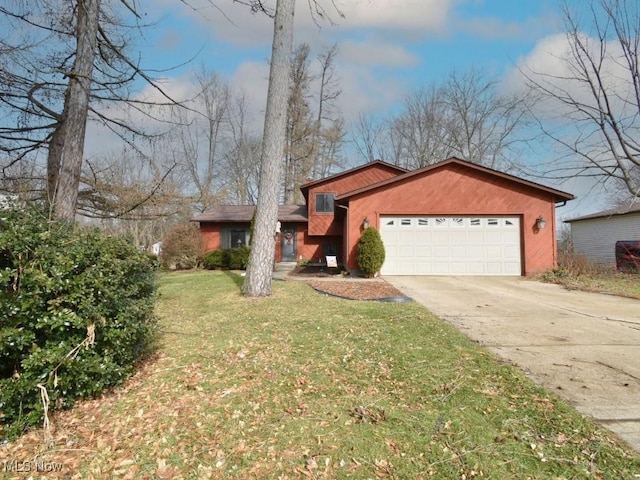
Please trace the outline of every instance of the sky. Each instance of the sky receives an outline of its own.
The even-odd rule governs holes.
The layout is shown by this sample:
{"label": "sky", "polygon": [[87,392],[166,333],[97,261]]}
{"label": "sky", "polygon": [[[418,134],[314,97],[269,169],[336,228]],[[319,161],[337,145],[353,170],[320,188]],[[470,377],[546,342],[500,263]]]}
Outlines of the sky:
{"label": "sky", "polygon": [[[294,44],[309,43],[313,55],[334,44],[340,49],[336,61],[336,73],[342,89],[340,108],[348,123],[362,113],[386,116],[396,109],[406,94],[412,90],[442,81],[453,71],[462,73],[474,67],[500,79],[504,91],[521,88],[522,81],[517,74],[517,66],[527,64],[553,68],[554,55],[563,48],[562,0],[332,0],[338,10],[332,6],[331,0],[319,0],[331,20],[312,18],[307,0],[297,0]],[[139,11],[145,13],[140,22],[150,24],[132,47],[139,49],[143,66],[162,79],[168,91],[179,95],[188,95],[193,72],[202,66],[224,77],[234,89],[245,91],[255,106],[254,114],[258,119],[264,116],[273,21],[262,14],[252,14],[248,7],[228,0],[138,0]],[[602,199],[589,190],[590,186],[577,181],[561,184],[539,179],[535,181],[575,194],[579,198],[558,210],[559,219],[567,219],[607,208]]]}

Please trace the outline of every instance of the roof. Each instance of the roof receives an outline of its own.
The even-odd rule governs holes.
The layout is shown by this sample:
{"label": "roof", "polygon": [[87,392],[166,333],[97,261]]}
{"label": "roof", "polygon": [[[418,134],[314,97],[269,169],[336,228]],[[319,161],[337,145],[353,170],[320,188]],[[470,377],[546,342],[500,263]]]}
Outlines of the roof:
{"label": "roof", "polygon": [[418,170],[408,172],[383,181],[348,192],[337,196],[335,200],[345,200],[352,196],[367,192],[372,190],[427,173],[429,171],[441,169],[453,164],[461,165],[480,172],[506,179],[519,184],[525,186],[546,192],[554,196],[556,202],[568,201],[574,199],[574,195],[558,190],[486,167],[453,157],[448,159],[422,168]]}
{"label": "roof", "polygon": [[634,213],[640,213],[640,203],[634,203],[633,205],[629,205],[621,206],[614,208],[602,211],[579,217],[573,219],[565,220],[565,223],[569,223],[577,221],[600,218],[606,218],[616,216],[624,215]]}
{"label": "roof", "polygon": [[366,169],[375,166],[380,166],[397,171],[398,174],[403,174],[409,171],[408,170],[380,160],[376,160],[353,168],[351,169],[340,172],[331,176],[311,181],[300,186],[301,191],[307,190],[313,186],[329,181],[332,181],[338,178],[350,175],[358,171]]}
{"label": "roof", "polygon": [[[220,205],[206,211],[201,214],[194,217],[191,221],[204,222],[211,222],[220,223],[224,222],[231,223],[246,223],[251,221],[255,210],[255,205]],[[281,222],[308,222],[306,207],[302,205],[282,205],[278,207],[278,220]]]}

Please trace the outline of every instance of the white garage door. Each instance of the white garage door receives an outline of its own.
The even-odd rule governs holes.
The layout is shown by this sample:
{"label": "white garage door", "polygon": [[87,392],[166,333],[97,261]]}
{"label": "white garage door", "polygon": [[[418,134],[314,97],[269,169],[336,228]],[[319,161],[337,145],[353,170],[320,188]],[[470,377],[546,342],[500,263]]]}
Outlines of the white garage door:
{"label": "white garage door", "polygon": [[420,216],[381,216],[380,221],[380,232],[386,249],[386,260],[380,272],[385,275],[521,275],[520,221],[519,217]]}

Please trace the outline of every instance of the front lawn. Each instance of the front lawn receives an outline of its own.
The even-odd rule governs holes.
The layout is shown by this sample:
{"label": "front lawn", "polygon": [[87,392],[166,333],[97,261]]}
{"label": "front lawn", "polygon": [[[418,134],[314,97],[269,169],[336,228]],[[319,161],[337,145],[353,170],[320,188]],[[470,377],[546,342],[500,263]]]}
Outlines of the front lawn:
{"label": "front lawn", "polygon": [[[159,310],[162,328],[158,354],[122,389],[53,417],[55,448],[45,452],[41,448],[42,432],[32,432],[0,450],[1,461],[34,462],[63,469],[47,478],[189,478],[288,479],[309,478],[566,479],[633,478],[640,473],[640,458],[555,396],[531,383],[520,371],[501,362],[416,304],[352,301],[322,296],[301,282],[276,282],[272,298],[244,299],[238,291],[242,279],[233,273],[206,272],[163,274]],[[22,478],[5,467],[2,478]]]}

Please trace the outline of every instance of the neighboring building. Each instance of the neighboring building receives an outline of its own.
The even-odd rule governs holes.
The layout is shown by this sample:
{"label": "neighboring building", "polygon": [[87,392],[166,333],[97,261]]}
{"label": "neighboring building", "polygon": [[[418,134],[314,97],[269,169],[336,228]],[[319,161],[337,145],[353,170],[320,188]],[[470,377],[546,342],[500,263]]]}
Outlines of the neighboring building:
{"label": "neighboring building", "polygon": [[150,250],[150,251],[153,255],[158,256],[161,254],[162,250],[162,241],[159,241],[151,245]]}
{"label": "neighboring building", "polygon": [[640,204],[636,205],[611,209],[565,221],[571,225],[571,237],[574,253],[581,255],[593,262],[613,267],[616,263],[615,254],[615,245],[617,241],[640,241]]}
{"label": "neighboring building", "polygon": [[[386,259],[381,271],[382,275],[531,275],[556,266],[556,233],[555,204],[574,199],[573,195],[455,158],[414,171],[408,171],[381,161],[375,161],[338,174],[302,185],[301,190],[306,202],[306,206],[281,206],[278,217],[281,227],[277,236],[276,261],[305,259],[323,263],[327,255],[336,255],[339,262],[351,271],[357,271],[356,248],[362,230],[369,224],[380,231],[386,250]],[[219,206],[193,218],[199,223],[207,250],[247,244],[254,206]]]}

